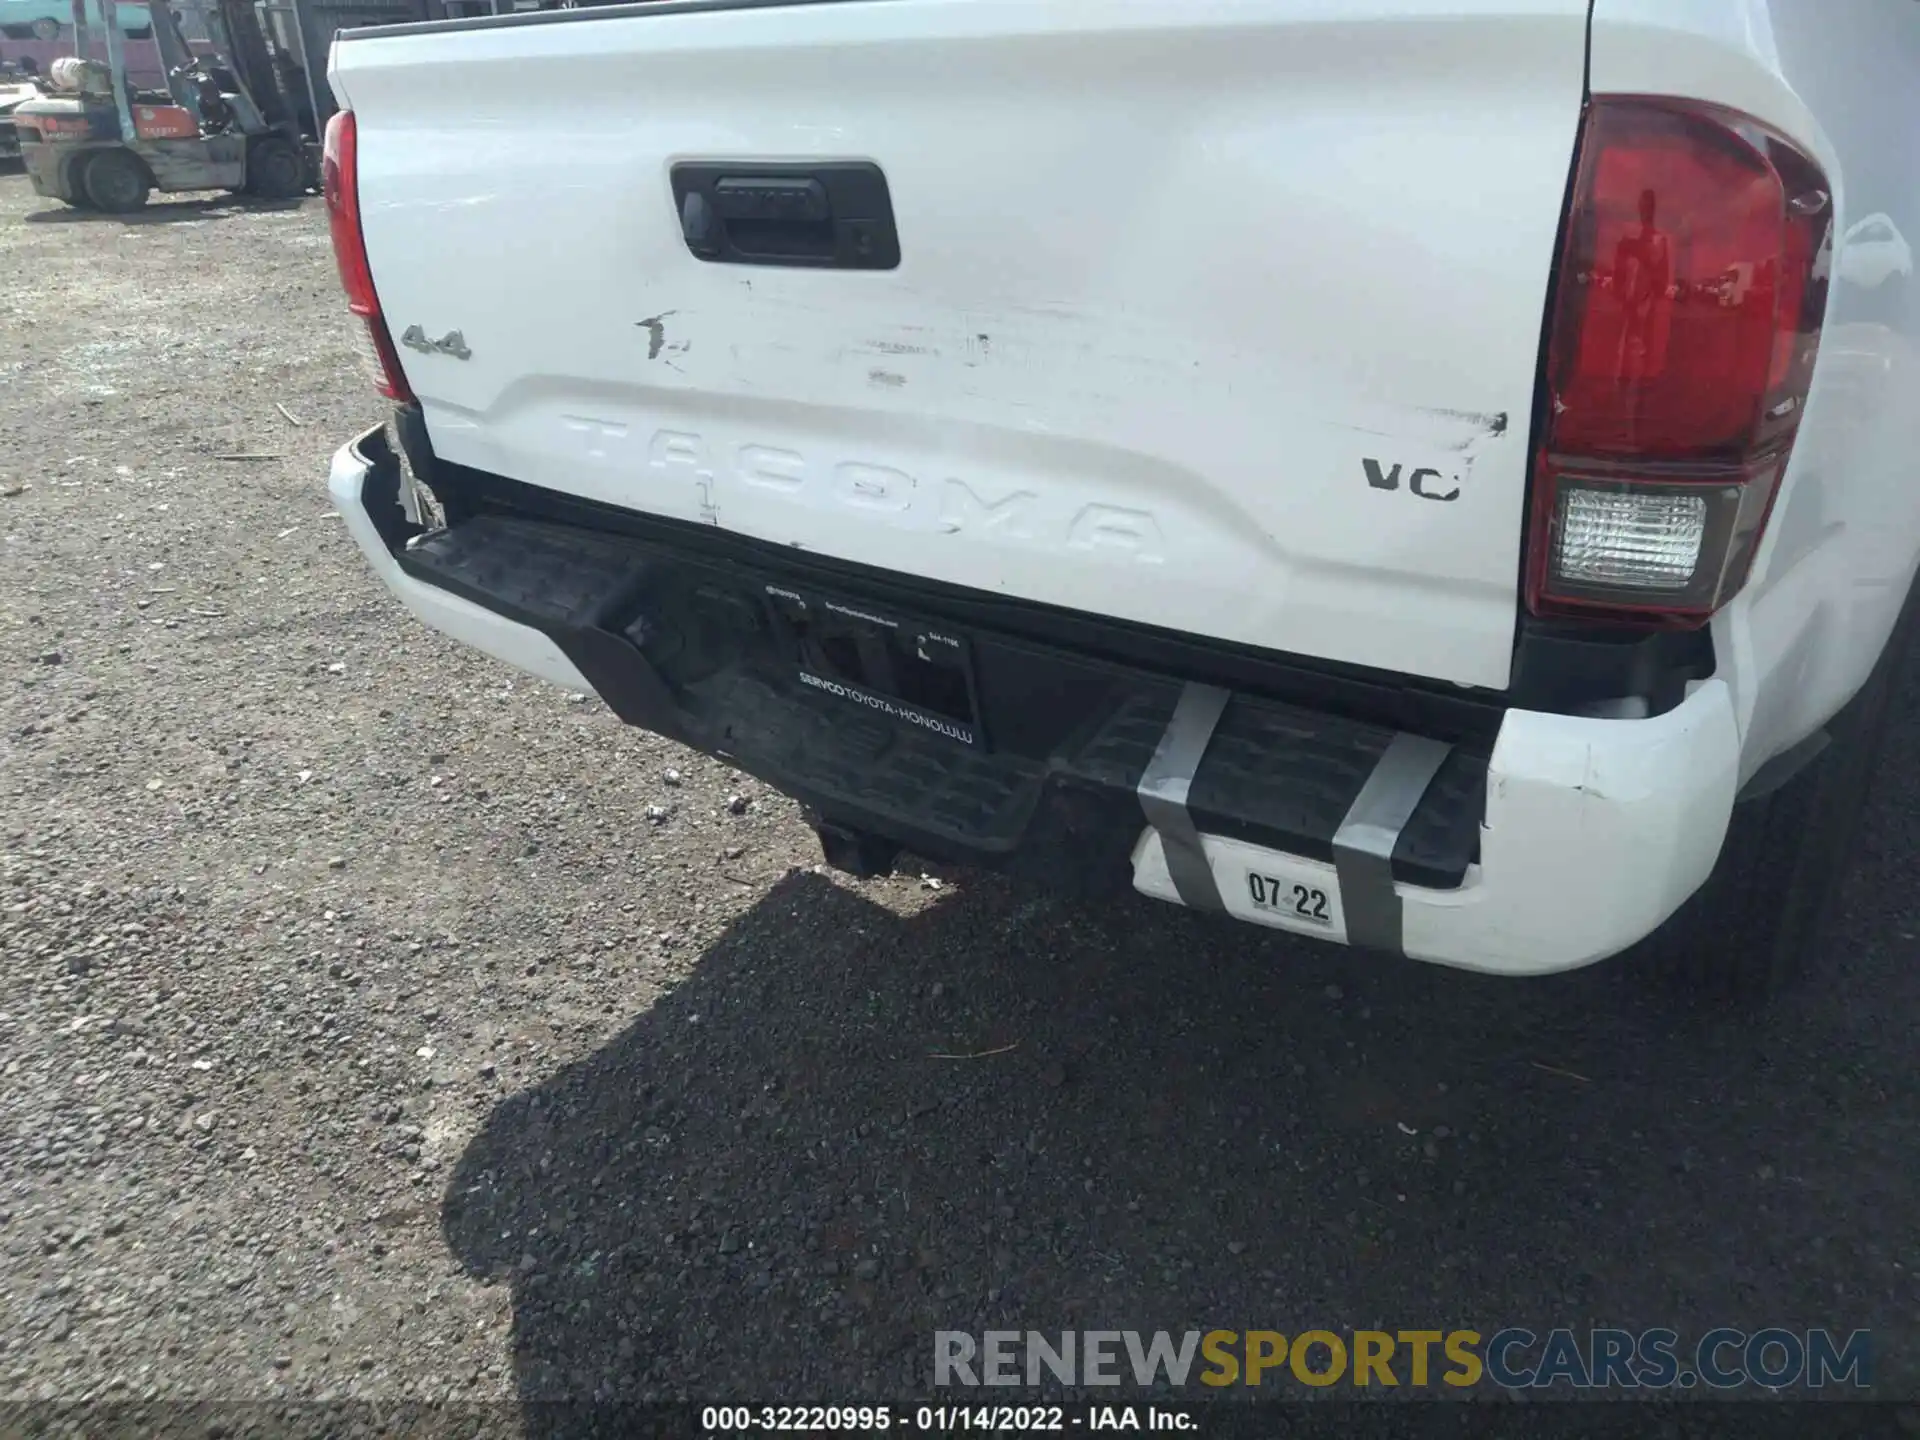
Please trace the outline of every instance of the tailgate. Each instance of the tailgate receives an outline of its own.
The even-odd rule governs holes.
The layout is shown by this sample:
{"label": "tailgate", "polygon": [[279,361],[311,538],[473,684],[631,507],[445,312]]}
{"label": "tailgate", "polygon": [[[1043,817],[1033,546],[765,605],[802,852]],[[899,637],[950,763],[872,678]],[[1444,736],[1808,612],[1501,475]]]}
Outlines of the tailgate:
{"label": "tailgate", "polygon": [[[335,88],[358,115],[362,218],[375,281],[393,334],[461,335],[466,353],[401,351],[439,455],[528,483],[913,575],[1252,646],[1493,688],[1507,684],[1520,569],[1529,422],[1548,279],[1582,103],[1585,0],[845,0],[829,3],[580,11],[347,38],[334,51]],[[737,172],[856,163],[883,173],[899,244],[895,269],[712,263],[691,254],[672,186],[676,164]]]}

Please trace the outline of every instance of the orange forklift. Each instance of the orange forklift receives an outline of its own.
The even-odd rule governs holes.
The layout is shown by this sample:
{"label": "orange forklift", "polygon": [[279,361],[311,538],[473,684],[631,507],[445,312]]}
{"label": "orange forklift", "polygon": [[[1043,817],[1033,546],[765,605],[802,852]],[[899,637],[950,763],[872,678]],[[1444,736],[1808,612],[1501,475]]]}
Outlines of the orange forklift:
{"label": "orange forklift", "polygon": [[[153,3],[154,36],[166,69],[166,92],[139,90],[130,85],[119,28],[99,19],[100,0],[73,0],[76,54],[49,64],[39,97],[16,104],[11,117],[34,192],[83,208],[118,214],[138,211],[153,193],[222,189],[272,199],[293,197],[318,187],[319,140],[311,106],[302,104],[311,72],[305,63],[306,25],[297,22],[283,30],[264,25],[252,0],[214,0],[205,15],[217,54],[203,57],[188,46],[172,8]],[[89,36],[104,35],[106,62],[89,59]]]}

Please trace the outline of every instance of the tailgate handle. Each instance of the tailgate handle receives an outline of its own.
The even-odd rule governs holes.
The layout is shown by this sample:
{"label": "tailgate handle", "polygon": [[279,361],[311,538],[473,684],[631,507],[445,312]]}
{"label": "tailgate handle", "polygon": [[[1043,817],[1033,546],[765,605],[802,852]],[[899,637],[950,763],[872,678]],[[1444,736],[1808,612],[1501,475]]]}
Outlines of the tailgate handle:
{"label": "tailgate handle", "polygon": [[826,189],[817,178],[791,179],[773,176],[724,177],[715,184],[713,203],[716,213],[725,220],[753,220],[790,221],[799,224],[822,222],[831,218]]}
{"label": "tailgate handle", "polygon": [[690,252],[701,260],[716,263],[858,269],[890,269],[899,265],[900,254],[886,177],[872,162],[839,162],[814,165],[700,162],[682,162],[671,167],[671,185],[683,237]]}

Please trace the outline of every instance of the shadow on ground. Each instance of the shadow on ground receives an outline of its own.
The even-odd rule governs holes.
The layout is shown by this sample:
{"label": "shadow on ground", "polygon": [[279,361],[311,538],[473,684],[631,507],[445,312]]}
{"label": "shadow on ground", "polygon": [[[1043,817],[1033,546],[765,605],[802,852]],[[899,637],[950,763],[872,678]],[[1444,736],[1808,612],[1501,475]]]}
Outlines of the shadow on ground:
{"label": "shadow on ground", "polygon": [[1270,938],[1133,899],[1099,911],[981,879],[907,920],[811,874],[781,883],[705,956],[692,978],[595,1055],[500,1105],[460,1162],[445,1199],[445,1234],[471,1272],[512,1286],[517,1377],[523,1402],[653,1395],[744,1400],[926,1398],[935,1329],[1431,1328],[1571,1325],[1873,1328],[1878,1395],[1914,1395],[1914,1144],[1920,1101],[1909,1057],[1914,971],[1912,736],[1898,734],[1843,926],[1819,982],[1756,1018],[1690,1014],[1647,978],[1617,965],[1538,982],[1505,982]]}
{"label": "shadow on ground", "polygon": [[154,201],[137,211],[124,214],[111,214],[56,203],[58,207],[29,212],[24,218],[27,224],[57,224],[88,223],[130,226],[163,225],[227,219],[254,212],[295,210],[304,202],[301,198],[273,200],[223,193],[210,197],[179,201]]}
{"label": "shadow on ground", "polygon": [[907,923],[813,876],[782,884],[708,955],[696,977],[590,1059],[503,1103],[457,1168],[444,1219],[454,1249],[475,1273],[513,1283],[518,1375],[524,1397],[901,1395],[922,1392],[935,1328],[1478,1326],[1575,1323],[1911,1328],[1910,1235],[1889,1234],[1880,1216],[1905,1213],[1916,1103],[1901,1027],[1791,1009],[1760,1025],[1675,1022],[1611,970],[1521,986],[1401,966],[1359,966],[1279,944],[1222,945],[1186,916],[1088,921],[984,885]]}

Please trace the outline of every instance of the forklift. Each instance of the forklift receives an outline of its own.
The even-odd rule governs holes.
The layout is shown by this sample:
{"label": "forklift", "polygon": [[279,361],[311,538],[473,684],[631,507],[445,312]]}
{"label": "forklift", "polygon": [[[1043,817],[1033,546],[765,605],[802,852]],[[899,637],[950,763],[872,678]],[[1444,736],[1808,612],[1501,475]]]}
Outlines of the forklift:
{"label": "forklift", "polygon": [[[52,61],[38,97],[15,105],[11,117],[34,192],[80,208],[124,215],[142,208],[152,193],[222,189],[268,199],[288,199],[319,187],[319,124],[305,52],[307,31],[294,0],[295,25],[265,27],[253,0],[210,0],[204,15],[217,54],[205,57],[188,46],[173,6],[154,0],[153,35],[165,67],[167,92],[138,90],[130,85],[120,28],[99,18],[102,0],[72,0],[76,55]],[[90,58],[89,38],[96,26],[105,39],[105,64]]]}

